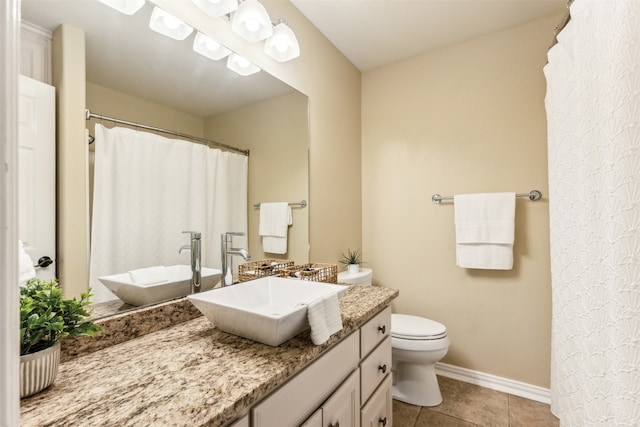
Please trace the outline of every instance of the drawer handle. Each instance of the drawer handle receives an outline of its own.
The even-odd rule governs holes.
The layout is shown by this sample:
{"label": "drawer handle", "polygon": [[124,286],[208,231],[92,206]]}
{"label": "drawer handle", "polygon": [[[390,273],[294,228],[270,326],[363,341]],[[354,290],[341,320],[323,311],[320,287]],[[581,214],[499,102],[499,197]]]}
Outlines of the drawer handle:
{"label": "drawer handle", "polygon": [[385,364],[381,366],[378,366],[378,369],[384,374],[385,374],[387,369],[387,365]]}
{"label": "drawer handle", "polygon": [[[335,421],[337,422],[335,424],[331,423],[329,423],[329,427],[339,427],[340,423],[339,425],[339,421]],[[386,422],[386,417],[385,419],[385,424]]]}
{"label": "drawer handle", "polygon": [[383,334],[387,333],[386,332],[386,325],[383,325],[378,327],[378,331],[379,331]]}
{"label": "drawer handle", "polygon": [[381,423],[383,427],[386,426],[387,422],[387,418],[386,417],[384,418],[379,418],[378,422],[380,425]]}

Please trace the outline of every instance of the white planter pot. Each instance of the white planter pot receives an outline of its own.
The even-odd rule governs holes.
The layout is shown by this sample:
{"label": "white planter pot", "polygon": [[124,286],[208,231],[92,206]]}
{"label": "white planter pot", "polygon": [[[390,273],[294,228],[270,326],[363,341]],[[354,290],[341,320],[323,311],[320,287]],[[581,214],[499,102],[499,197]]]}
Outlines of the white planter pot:
{"label": "white planter pot", "polygon": [[360,269],[360,265],[358,264],[348,264],[347,268],[349,273],[359,273]]}
{"label": "white planter pot", "polygon": [[60,358],[60,340],[53,346],[35,353],[24,355],[20,357],[20,397],[23,398],[34,394],[46,388],[52,384],[57,376]]}

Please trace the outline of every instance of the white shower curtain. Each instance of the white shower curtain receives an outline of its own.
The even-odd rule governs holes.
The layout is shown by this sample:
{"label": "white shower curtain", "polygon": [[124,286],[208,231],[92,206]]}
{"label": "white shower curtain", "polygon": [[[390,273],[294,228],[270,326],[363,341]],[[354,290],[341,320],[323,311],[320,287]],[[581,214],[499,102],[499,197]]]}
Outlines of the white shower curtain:
{"label": "white shower curtain", "polygon": [[[201,144],[167,138],[151,133],[116,127],[109,129],[97,123],[95,131],[96,145],[90,267],[90,284],[95,295],[94,303],[115,299],[114,295],[96,279],[101,276],[121,273],[140,268],[161,265],[190,264],[190,253],[178,254],[179,247],[190,243],[190,237],[181,231],[198,231],[202,233],[202,266],[220,268],[220,234],[226,231],[247,232],[247,176],[248,160],[246,156],[213,149]],[[237,239],[238,246],[247,243]]]}
{"label": "white shower curtain", "polygon": [[549,52],[546,66],[550,201],[552,290],[553,300],[551,388],[551,408],[563,426],[640,426],[640,0],[575,0],[571,7],[571,21],[558,37],[558,43]]}

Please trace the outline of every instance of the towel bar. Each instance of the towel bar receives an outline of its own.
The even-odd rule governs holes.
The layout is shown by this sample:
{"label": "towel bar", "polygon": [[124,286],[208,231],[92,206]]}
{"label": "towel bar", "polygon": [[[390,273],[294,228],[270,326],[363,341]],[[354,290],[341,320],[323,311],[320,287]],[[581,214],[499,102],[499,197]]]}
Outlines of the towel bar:
{"label": "towel bar", "polygon": [[[290,206],[297,206],[303,208],[307,207],[308,203],[306,200],[302,200],[301,202],[292,202],[287,204]],[[255,209],[260,209],[260,207],[261,203],[257,203],[253,205]]]}
{"label": "towel bar", "polygon": [[[514,196],[519,197],[528,197],[532,201],[539,201],[542,197],[542,193],[537,190],[532,190],[528,193],[519,193]],[[455,198],[452,196],[442,196],[439,194],[434,194],[432,197],[432,202],[436,204],[440,204],[443,200],[452,200]]]}

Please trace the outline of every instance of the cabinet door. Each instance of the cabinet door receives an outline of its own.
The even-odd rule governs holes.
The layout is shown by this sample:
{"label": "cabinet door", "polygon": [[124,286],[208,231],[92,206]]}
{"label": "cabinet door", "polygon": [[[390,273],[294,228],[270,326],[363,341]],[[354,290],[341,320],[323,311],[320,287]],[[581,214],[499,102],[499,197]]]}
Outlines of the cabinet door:
{"label": "cabinet door", "polygon": [[360,427],[360,386],[359,369],[356,369],[326,402],[322,405],[323,419],[323,427]]}
{"label": "cabinet door", "polygon": [[393,412],[392,407],[392,375],[388,375],[378,388],[366,405],[363,406],[361,414],[361,427],[392,427],[393,423],[392,416]]}

